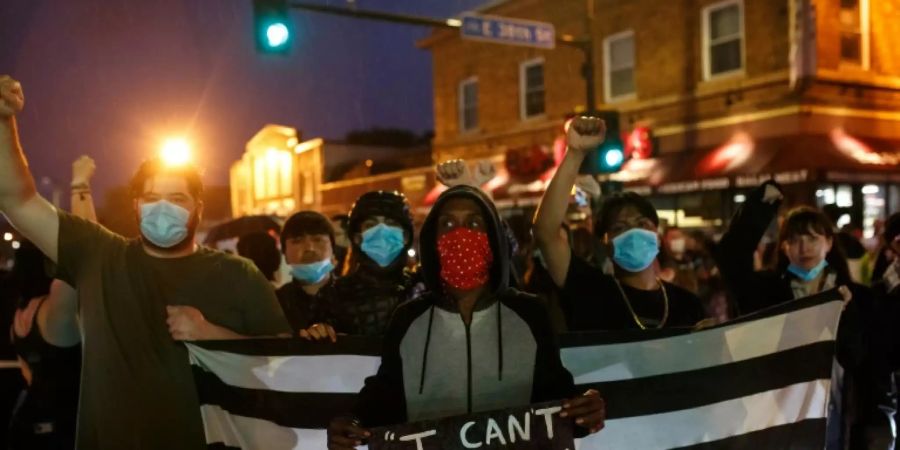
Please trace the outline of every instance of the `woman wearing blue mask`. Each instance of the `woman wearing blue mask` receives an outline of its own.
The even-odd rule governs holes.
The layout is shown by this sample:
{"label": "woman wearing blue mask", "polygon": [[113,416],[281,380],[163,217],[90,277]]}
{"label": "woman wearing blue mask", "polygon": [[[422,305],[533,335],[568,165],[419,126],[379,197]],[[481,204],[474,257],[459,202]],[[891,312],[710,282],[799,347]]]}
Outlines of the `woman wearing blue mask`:
{"label": "woman wearing blue mask", "polygon": [[281,234],[281,248],[287,263],[291,268],[291,281],[280,288],[276,293],[285,315],[295,334],[303,338],[315,340],[336,340],[336,333],[334,313],[335,289],[335,276],[333,272],[336,262],[334,254],[334,230],[329,220],[320,213],[312,211],[302,211],[293,215],[285,222]]}
{"label": "woman wearing blue mask", "polygon": [[349,334],[379,336],[384,333],[394,309],[407,298],[413,284],[412,276],[407,269],[408,253],[413,241],[413,225],[409,204],[404,195],[398,192],[374,191],[361,195],[351,209],[348,221],[348,233],[351,244],[344,267],[344,275],[336,282],[337,300],[336,312],[338,328]]}
{"label": "woman wearing blue mask", "polygon": [[884,440],[891,433],[881,400],[888,399],[889,374],[879,374],[875,369],[879,355],[871,351],[872,344],[881,339],[874,325],[874,302],[871,290],[852,281],[847,261],[835,242],[835,231],[829,218],[819,210],[808,207],[798,207],[788,212],[781,224],[777,241],[777,259],[774,271],[754,271],[753,253],[769,226],[775,219],[784,197],[780,185],[770,180],[750,193],[733,218],[715,253],[716,260],[723,278],[740,314],[749,314],[761,309],[815,294],[835,287],[846,286],[852,294],[852,301],[847,305],[839,323],[836,356],[844,371],[843,381],[833,385],[833,404],[842,417],[829,421],[828,448],[889,448],[863,445],[864,440]]}
{"label": "woman wearing blue mask", "polygon": [[566,237],[558,232],[564,220],[571,190],[587,152],[601,145],[605,129],[602,120],[590,117],[577,117],[571,124],[567,133],[568,150],[542,200],[534,223],[534,233],[549,274],[561,291],[561,301],[570,331],[641,329],[694,326],[704,318],[703,309],[699,299],[688,291],[660,280],[656,261],[659,250],[658,227],[659,221],[655,208],[643,197],[631,192],[620,193],[606,198],[594,231],[607,247],[615,268],[615,274],[610,276],[573,254]]}

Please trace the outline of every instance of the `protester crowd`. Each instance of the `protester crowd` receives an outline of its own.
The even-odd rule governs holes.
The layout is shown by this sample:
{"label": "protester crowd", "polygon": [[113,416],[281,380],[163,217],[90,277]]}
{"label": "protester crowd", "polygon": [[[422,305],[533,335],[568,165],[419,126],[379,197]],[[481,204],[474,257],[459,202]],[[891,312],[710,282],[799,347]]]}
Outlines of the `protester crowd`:
{"label": "protester crowd", "polygon": [[[561,364],[556,336],[565,332],[703,328],[837,287],[847,300],[839,327],[828,448],[893,449],[896,400],[893,372],[900,369],[900,214],[895,213],[879,226],[877,241],[864,246],[852,229],[838,230],[832,213],[809,207],[786,208],[779,184],[769,181],[750,193],[725,230],[686,230],[664,223],[649,200],[630,191],[603,195],[577,174],[587,152],[604,141],[605,124],[594,117],[577,117],[567,131],[568,150],[547,189],[533,221],[503,220],[489,194],[478,188],[491,169],[470,170],[462,160],[437,165],[437,177],[447,186],[417,230],[410,206],[402,193],[377,191],[361,195],[345,215],[329,218],[316,211],[300,211],[288,218],[277,237],[263,231],[239,237],[238,257],[197,245],[195,237],[203,212],[203,186],[196,167],[169,167],[154,159],[141,164],[130,185],[135,217],[140,225],[140,237],[120,237],[97,224],[89,187],[94,163],[85,157],[73,165],[72,213],[59,210],[37,194],[18,136],[15,116],[25,106],[22,87],[9,77],[0,77],[0,210],[27,240],[17,251],[12,271],[2,275],[2,294],[11,347],[19,362],[25,386],[12,408],[6,446],[17,449],[98,448],[196,449],[205,447],[198,402],[183,341],[275,337],[335,342],[347,334],[383,340],[382,366],[359,393],[356,409],[331,421],[328,448],[345,450],[364,443],[371,427],[524,405],[547,400],[564,400],[564,416],[573,418],[581,435],[602,431],[606,406],[599,391],[576,392],[572,376]],[[596,211],[573,202],[573,186],[579,196],[593,196]],[[780,224],[776,235],[766,234],[773,222]],[[289,279],[278,276],[286,265]],[[411,263],[411,248],[420,258]]]}

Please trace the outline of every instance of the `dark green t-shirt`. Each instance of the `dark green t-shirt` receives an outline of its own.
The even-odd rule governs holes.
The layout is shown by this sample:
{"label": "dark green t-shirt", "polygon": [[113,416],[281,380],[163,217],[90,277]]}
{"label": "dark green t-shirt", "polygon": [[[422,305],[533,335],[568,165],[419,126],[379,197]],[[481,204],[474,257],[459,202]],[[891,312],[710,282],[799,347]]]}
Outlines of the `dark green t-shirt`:
{"label": "dark green t-shirt", "polygon": [[189,256],[171,259],[154,258],[145,253],[139,240],[128,240],[88,221],[60,211],[59,250],[56,276],[78,288],[83,342],[83,368],[78,423],[78,449],[206,449],[197,396],[185,345],[173,340],[167,328],[166,305],[188,305],[199,309],[208,321],[247,336],[272,335],[291,332],[273,291],[265,278],[249,261],[204,248]]}

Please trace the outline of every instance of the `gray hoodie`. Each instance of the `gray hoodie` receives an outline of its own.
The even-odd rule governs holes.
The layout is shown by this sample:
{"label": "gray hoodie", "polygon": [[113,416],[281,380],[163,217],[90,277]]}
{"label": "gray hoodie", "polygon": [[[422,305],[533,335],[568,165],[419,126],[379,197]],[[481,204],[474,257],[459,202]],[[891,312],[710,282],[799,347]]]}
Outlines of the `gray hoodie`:
{"label": "gray hoodie", "polygon": [[[492,202],[479,190],[464,185],[449,189],[440,196],[426,219],[420,235],[421,268],[427,291],[419,298],[400,306],[395,313],[385,336],[381,367],[376,375],[369,378],[359,396],[356,414],[365,426],[381,426],[526,405],[532,403],[567,398],[576,394],[572,376],[561,364],[558,347],[546,313],[535,297],[509,288],[509,253],[499,216]],[[475,200],[482,208],[494,257],[490,278],[491,294],[477,302],[470,325],[464,323],[454,300],[443,291],[436,235],[438,213],[449,198],[466,197]]]}

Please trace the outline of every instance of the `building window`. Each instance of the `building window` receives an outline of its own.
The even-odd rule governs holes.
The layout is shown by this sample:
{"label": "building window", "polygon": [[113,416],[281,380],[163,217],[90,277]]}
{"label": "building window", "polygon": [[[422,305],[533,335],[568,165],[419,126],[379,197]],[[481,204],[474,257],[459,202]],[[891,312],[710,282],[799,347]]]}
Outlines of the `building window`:
{"label": "building window", "polygon": [[461,82],[459,86],[458,96],[459,100],[459,117],[460,129],[462,132],[476,130],[478,126],[478,83],[477,78],[471,77]]}
{"label": "building window", "polygon": [[868,34],[869,4],[868,0],[840,0],[840,11],[839,15],[840,25],[840,58],[842,62],[857,65],[868,70],[868,53],[869,49]]}
{"label": "building window", "polygon": [[254,159],[254,196],[257,200],[274,199],[290,196],[292,187],[292,160],[293,156],[291,151],[271,148]]}
{"label": "building window", "polygon": [[544,58],[533,59],[520,64],[520,115],[522,120],[528,119],[543,115],[545,111]]}
{"label": "building window", "polygon": [[706,7],[703,11],[703,54],[704,78],[708,79],[724,75],[740,72],[743,68],[744,52],[743,45],[744,37],[742,0],[728,0]]}
{"label": "building window", "polygon": [[604,41],[604,57],[605,95],[606,103],[633,97],[635,93],[634,69],[635,55],[634,32],[630,30],[607,37]]}

